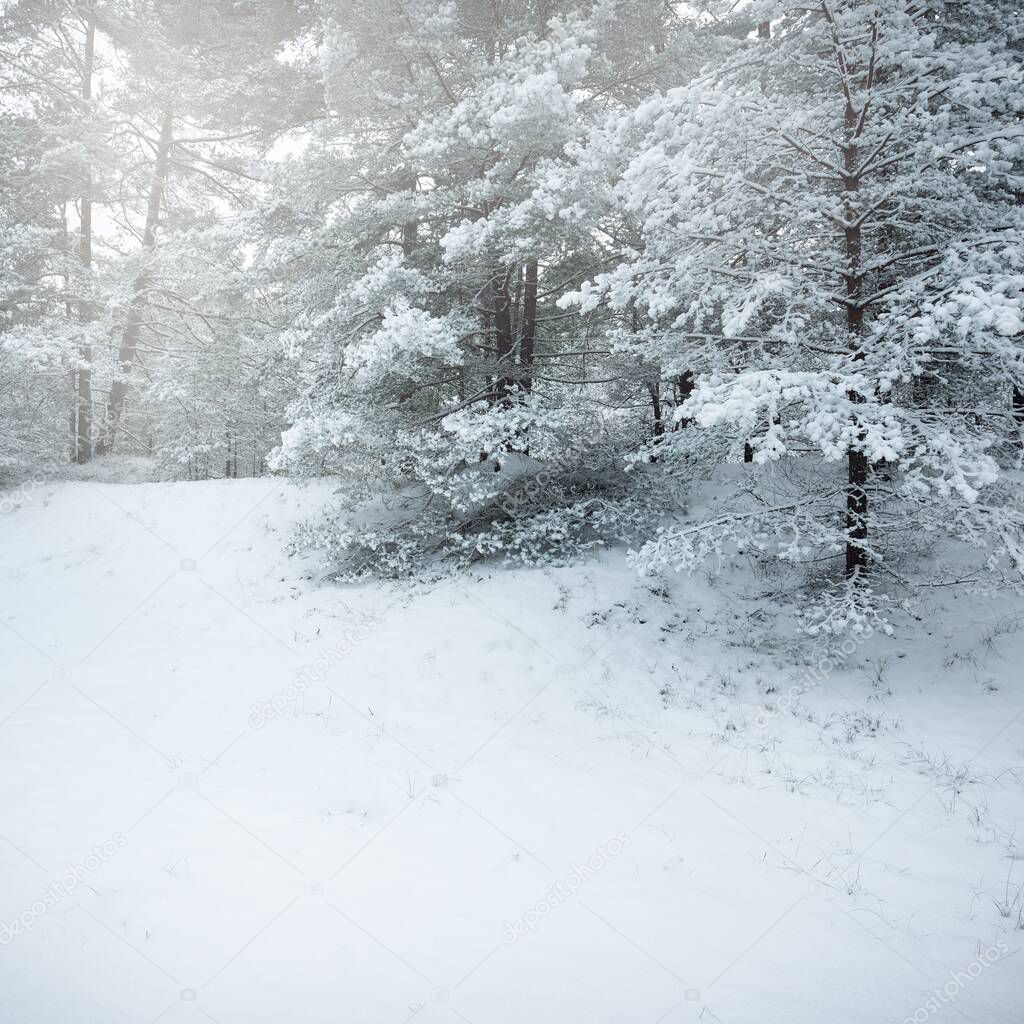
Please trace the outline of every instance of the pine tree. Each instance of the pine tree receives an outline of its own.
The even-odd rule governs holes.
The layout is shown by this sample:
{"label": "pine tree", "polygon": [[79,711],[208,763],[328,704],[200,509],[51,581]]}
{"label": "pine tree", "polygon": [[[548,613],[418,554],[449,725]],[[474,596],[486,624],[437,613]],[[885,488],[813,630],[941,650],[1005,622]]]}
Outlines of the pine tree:
{"label": "pine tree", "polygon": [[[286,180],[293,214],[285,229],[299,225],[303,241],[285,240],[272,251],[295,272],[295,318],[286,339],[300,353],[308,386],[275,464],[280,467],[328,466],[368,478],[416,482],[425,519],[419,520],[412,500],[399,530],[407,539],[422,528],[425,548],[504,546],[527,510],[543,514],[545,531],[575,537],[605,506],[577,488],[599,486],[597,473],[585,480],[578,464],[600,432],[595,427],[610,378],[602,378],[600,352],[580,333],[581,319],[554,306],[559,295],[607,257],[607,246],[550,207],[570,152],[592,125],[651,86],[670,59],[667,8],[660,4],[509,4],[472,1],[458,4],[337,4],[327,27],[323,58],[331,118],[307,153],[298,209],[294,175]],[[533,502],[510,501],[544,465],[560,467],[551,477],[574,476],[571,486],[536,489]],[[624,441],[603,455],[609,475],[621,478]]]}
{"label": "pine tree", "polygon": [[[1021,16],[1004,5],[833,0],[806,5],[762,4],[748,15],[773,14],[770,31],[753,32],[735,54],[691,84],[642,104],[617,130],[634,140],[615,194],[644,227],[637,256],[598,278],[576,296],[586,310],[604,298],[619,309],[635,302],[659,327],[651,336],[665,379],[693,370],[695,390],[678,413],[704,429],[670,435],[678,457],[713,446],[715,462],[736,456],[747,440],[755,463],[789,468],[742,481],[731,510],[709,520],[667,529],[640,554],[643,566],[684,565],[729,545],[771,547],[783,557],[805,560],[836,552],[849,580],[861,580],[904,545],[909,532],[948,530],[974,544],[988,537],[1016,560],[1019,514],[1002,502],[1000,448],[1012,426],[1011,395],[1021,385],[1021,164],[1024,100],[1020,59]],[[846,463],[841,480],[831,466]]]}

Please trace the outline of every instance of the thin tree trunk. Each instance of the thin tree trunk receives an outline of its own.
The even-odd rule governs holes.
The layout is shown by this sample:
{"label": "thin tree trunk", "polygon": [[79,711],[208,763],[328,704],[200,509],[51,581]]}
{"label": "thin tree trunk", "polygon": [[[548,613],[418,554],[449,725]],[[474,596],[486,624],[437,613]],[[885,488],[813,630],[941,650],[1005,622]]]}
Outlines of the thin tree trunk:
{"label": "thin tree trunk", "polygon": [[1024,390],[1014,385],[1012,393],[1012,406],[1013,416],[1018,430],[1017,441],[1020,446],[1024,448]]}
{"label": "thin tree trunk", "polygon": [[[857,114],[848,100],[845,115],[847,141],[843,152],[845,176],[844,187],[848,196],[846,220],[851,225],[845,229],[847,268],[845,275],[847,303],[847,327],[855,361],[864,357],[859,347],[865,311],[860,303],[862,275],[862,231],[856,216],[856,199],[860,184],[856,171],[859,164],[859,147],[857,143]],[[851,447],[848,453],[845,526],[846,530],[845,571],[847,578],[855,578],[867,567],[868,561],[865,543],[868,535],[868,498],[866,488],[868,472],[868,457],[862,448]],[[855,403],[863,402],[863,396],[851,391],[848,398]],[[854,444],[862,443],[863,437],[859,436]]]}
{"label": "thin tree trunk", "polygon": [[76,436],[78,415],[76,391],[78,383],[78,375],[75,367],[72,367],[70,374],[70,383],[72,395],[72,400],[70,408],[69,418],[70,460],[73,464],[78,461],[77,454],[77,441]]}
{"label": "thin tree trunk", "polygon": [[[65,256],[65,264],[63,277],[63,283],[65,314],[70,324],[73,313],[72,304],[69,297],[71,288],[70,276],[67,267],[67,259],[69,247],[69,238],[67,216],[67,201],[60,204],[62,232],[62,250]],[[76,394],[77,390],[77,369],[76,362],[72,362],[69,378],[72,399],[69,408],[69,456],[72,463],[76,462],[77,404]]]}
{"label": "thin tree trunk", "polygon": [[523,324],[522,306],[523,300],[523,267],[519,266],[516,272],[516,284],[514,292],[512,294],[512,321],[511,323],[513,338],[517,339],[521,339]]}
{"label": "thin tree trunk", "polygon": [[[760,40],[771,40],[771,25],[770,21],[763,21],[758,23],[757,30],[757,35]],[[753,463],[754,455],[754,450],[748,439],[744,442],[743,451],[743,463],[748,464]],[[764,89],[764,81],[762,77],[762,89]]]}
{"label": "thin tree trunk", "polygon": [[[676,384],[677,406],[681,406],[691,396],[695,386],[695,379],[693,371],[686,371],[677,377]],[[691,425],[693,421],[691,417],[684,417],[679,419],[678,426],[681,430]]]}
{"label": "thin tree trunk", "polygon": [[[88,463],[93,453],[92,418],[92,384],[91,380],[92,348],[88,342],[82,342],[79,351],[79,364],[77,368],[77,428],[75,450],[75,461],[80,464]],[[86,172],[85,189],[80,201],[79,260],[82,272],[84,290],[91,288],[90,275],[92,264],[92,202],[91,197],[92,177],[90,167]],[[95,23],[93,11],[90,4],[87,10],[85,45],[82,78],[82,98],[86,108],[91,100],[91,88],[94,69]],[[79,320],[84,325],[93,319],[94,312],[88,300],[82,299],[79,308]]]}
{"label": "thin tree trunk", "polygon": [[509,291],[509,278],[512,270],[502,273],[498,267],[495,271],[494,294],[494,324],[497,365],[493,399],[494,404],[506,400],[514,384],[513,368],[514,352],[514,342],[511,317],[511,299]]}
{"label": "thin tree trunk", "polygon": [[[661,398],[660,387],[660,382],[656,381],[647,381],[646,385],[651,399],[653,415],[653,436],[656,441],[663,437],[665,433],[665,428]],[[656,456],[653,456],[652,461],[656,461]]]}
{"label": "thin tree trunk", "polygon": [[[120,346],[117,371],[109,393],[103,435],[96,448],[96,455],[106,454],[111,450],[122,416],[128,389],[128,376],[134,363],[142,327],[148,276],[144,267],[135,283]],[[144,259],[154,249],[171,148],[173,143],[173,114],[169,108],[163,116],[143,236]]]}
{"label": "thin tree trunk", "polygon": [[525,273],[522,332],[520,337],[519,358],[521,371],[520,378],[521,387],[528,393],[533,390],[533,373],[537,320],[538,284],[538,264],[536,260],[526,262]]}

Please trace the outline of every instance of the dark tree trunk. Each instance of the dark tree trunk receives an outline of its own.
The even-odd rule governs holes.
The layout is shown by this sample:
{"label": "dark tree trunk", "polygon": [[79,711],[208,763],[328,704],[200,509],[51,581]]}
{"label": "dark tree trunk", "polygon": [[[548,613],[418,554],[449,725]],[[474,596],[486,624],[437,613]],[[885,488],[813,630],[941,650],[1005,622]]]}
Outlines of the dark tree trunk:
{"label": "dark tree trunk", "polygon": [[514,343],[511,313],[511,300],[509,289],[510,270],[503,273],[500,268],[495,271],[495,276],[493,297],[495,348],[496,354],[496,372],[492,400],[495,403],[506,401],[514,384]]}
{"label": "dark tree trunk", "polygon": [[[860,338],[863,326],[864,309],[860,302],[862,277],[862,231],[856,219],[857,207],[856,200],[860,182],[856,172],[860,161],[857,139],[857,114],[848,101],[845,114],[847,141],[843,151],[845,176],[844,187],[848,196],[846,219],[850,226],[845,229],[847,269],[845,274],[847,325],[854,361],[864,357],[860,349]],[[868,535],[868,497],[867,493],[868,459],[862,447],[863,436],[859,435],[848,452],[845,528],[846,532],[845,571],[847,578],[855,578],[867,567],[868,561],[865,543]],[[863,396],[851,391],[848,396],[853,403],[863,402]]]}
{"label": "dark tree trunk", "polygon": [[[117,371],[109,393],[103,435],[96,448],[97,455],[107,454],[112,448],[121,419],[128,390],[128,376],[134,363],[142,327],[146,292],[149,283],[145,267],[135,282],[119,351]],[[163,118],[149,196],[143,238],[144,258],[152,251],[155,245],[170,152],[173,142],[173,113],[167,109]]]}
{"label": "dark tree trunk", "polygon": [[[653,436],[656,442],[664,436],[665,432],[665,426],[663,412],[663,406],[661,401],[660,382],[656,381],[650,382],[646,384],[651,399],[653,416]],[[656,457],[652,457],[652,461],[655,461]]]}
{"label": "dark tree trunk", "polygon": [[521,387],[527,392],[531,392],[533,387],[533,371],[537,321],[538,265],[536,260],[531,260],[526,263],[525,274],[523,309],[523,319],[519,353]]}
{"label": "dark tree trunk", "polygon": [[[677,406],[681,406],[686,401],[690,398],[695,386],[695,379],[692,371],[686,371],[677,377],[676,382],[676,392]],[[680,430],[690,426],[693,422],[692,418],[688,417],[683,417],[678,420],[678,426]]]}
{"label": "dark tree trunk", "polygon": [[846,519],[847,537],[845,564],[846,575],[851,578],[867,566],[867,554],[863,544],[867,538],[867,522],[868,504],[866,488],[868,469],[868,459],[864,452],[851,450],[848,455],[848,469]]}

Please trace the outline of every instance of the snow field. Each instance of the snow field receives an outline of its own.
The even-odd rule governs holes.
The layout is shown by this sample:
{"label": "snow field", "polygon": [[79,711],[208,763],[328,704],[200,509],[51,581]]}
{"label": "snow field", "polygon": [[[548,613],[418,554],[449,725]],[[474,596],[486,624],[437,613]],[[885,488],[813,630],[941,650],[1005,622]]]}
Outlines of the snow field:
{"label": "snow field", "polygon": [[942,594],[925,607],[918,639],[872,637],[821,671],[822,653],[778,640],[785,615],[758,578],[639,580],[617,552],[573,568],[529,572],[492,569],[435,585],[317,586],[311,562],[282,554],[290,525],[330,504],[328,485],[258,480],[179,484],[62,483],[41,485],[0,520],[0,660],[0,1022],[195,1022],[523,1022],[857,1022],[947,1020],[1007,1024],[1020,1019],[1024,866],[1016,832],[1024,807],[1024,694],[1017,666],[1024,651],[1023,608]]}

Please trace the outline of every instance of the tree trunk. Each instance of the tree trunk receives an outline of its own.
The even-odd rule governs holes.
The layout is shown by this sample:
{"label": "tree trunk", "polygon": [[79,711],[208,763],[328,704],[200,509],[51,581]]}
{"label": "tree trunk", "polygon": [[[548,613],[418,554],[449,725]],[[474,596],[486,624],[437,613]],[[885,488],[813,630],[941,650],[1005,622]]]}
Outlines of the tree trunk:
{"label": "tree trunk", "polygon": [[520,373],[520,381],[522,389],[529,393],[533,388],[533,371],[537,321],[538,265],[536,260],[531,260],[526,263],[523,308],[523,320],[519,351]]}
{"label": "tree trunk", "polygon": [[497,366],[492,400],[495,404],[507,400],[514,384],[513,368],[514,352],[514,342],[511,315],[511,297],[509,291],[509,279],[511,271],[501,272],[500,268],[496,268],[493,297],[495,345]]}
{"label": "tree trunk", "polygon": [[[862,276],[862,231],[856,220],[856,200],[860,182],[855,173],[859,164],[859,147],[857,143],[857,114],[848,100],[845,115],[847,142],[843,151],[845,176],[843,180],[848,199],[846,206],[846,222],[853,225],[845,229],[847,268],[845,275],[846,293],[847,328],[855,361],[864,357],[860,349],[860,337],[863,326],[864,310],[860,303]],[[851,447],[848,454],[845,527],[846,531],[845,570],[847,578],[854,579],[867,567],[868,561],[865,544],[868,534],[868,498],[866,488],[868,472],[868,458],[862,448]],[[863,402],[863,396],[851,391],[848,396],[853,403]],[[854,443],[864,442],[861,434]]]}
{"label": "tree trunk", "polygon": [[[79,364],[77,370],[77,428],[75,448],[75,461],[81,465],[90,461],[93,453],[92,418],[92,390],[91,379],[92,347],[84,341],[79,350]],[[85,187],[80,204],[79,260],[82,269],[83,288],[90,289],[90,274],[92,263],[92,232],[91,169],[87,169]],[[86,107],[91,102],[91,89],[94,66],[95,30],[94,14],[90,6],[87,10],[85,45],[82,78],[82,98]],[[84,325],[93,319],[93,310],[88,300],[82,299],[79,309],[79,320]]]}
{"label": "tree trunk", "polygon": [[[770,21],[760,21],[757,27],[757,35],[760,40],[771,40],[771,25]],[[753,463],[754,455],[754,451],[752,445],[746,440],[743,447],[743,463],[748,464]],[[764,89],[764,81],[762,77],[762,89]]]}
{"label": "tree trunk", "polygon": [[[77,440],[77,357],[71,366],[69,375],[70,391],[72,397],[69,408],[69,456],[71,464],[76,462]],[[72,304],[70,300],[71,284],[66,265],[63,274],[63,283],[65,314],[69,324],[73,315]],[[62,233],[62,251],[65,255],[65,264],[69,248],[69,239],[67,215],[67,202],[60,203]]]}
{"label": "tree trunk", "polygon": [[[646,385],[651,399],[653,415],[653,438],[657,441],[665,435],[665,427],[660,389],[660,382],[656,381],[647,381]],[[652,456],[652,461],[656,461],[656,456]]]}
{"label": "tree trunk", "polygon": [[[145,266],[135,283],[120,346],[117,371],[109,393],[103,435],[96,447],[96,455],[107,454],[112,448],[122,415],[128,390],[128,376],[135,360],[137,347],[142,327],[146,292],[149,282]],[[154,249],[171,148],[173,143],[173,112],[168,109],[163,118],[149,196],[143,238],[144,259]]]}
{"label": "tree trunk", "polygon": [[[681,374],[676,379],[676,402],[677,406],[681,406],[691,396],[695,386],[695,379],[693,371],[688,370]],[[691,417],[683,417],[678,420],[678,428],[683,429],[690,426],[693,421]]]}

